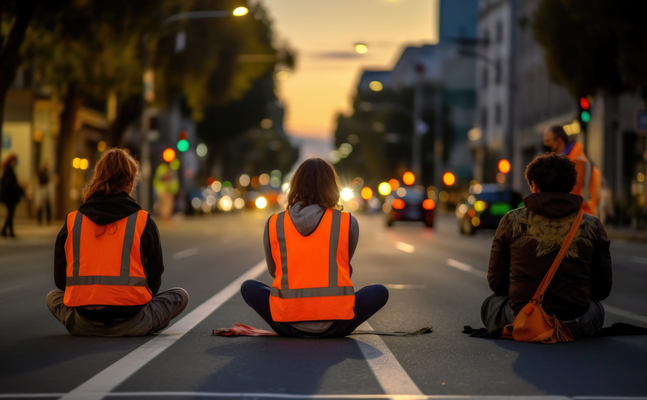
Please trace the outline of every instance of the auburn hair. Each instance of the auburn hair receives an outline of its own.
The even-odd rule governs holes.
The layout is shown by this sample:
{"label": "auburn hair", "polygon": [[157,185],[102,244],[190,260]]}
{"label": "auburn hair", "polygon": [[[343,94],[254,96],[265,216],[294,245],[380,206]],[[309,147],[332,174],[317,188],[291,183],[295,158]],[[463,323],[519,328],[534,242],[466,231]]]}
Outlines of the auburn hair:
{"label": "auburn hair", "polygon": [[139,176],[139,167],[138,162],[130,155],[121,149],[113,148],[106,151],[96,164],[92,178],[88,181],[83,190],[83,198],[85,202],[94,196],[120,195],[118,194],[130,195],[135,182]]}
{"label": "auburn hair", "polygon": [[14,154],[10,154],[4,161],[2,164],[2,168],[5,169],[14,161],[18,161],[18,157]]}
{"label": "auburn hair", "polygon": [[310,158],[303,162],[297,169],[291,179],[289,192],[288,194],[287,209],[299,202],[305,206],[316,204],[323,208],[332,208],[343,209],[343,205],[339,204],[340,194],[339,179],[333,166],[326,161],[320,158]]}

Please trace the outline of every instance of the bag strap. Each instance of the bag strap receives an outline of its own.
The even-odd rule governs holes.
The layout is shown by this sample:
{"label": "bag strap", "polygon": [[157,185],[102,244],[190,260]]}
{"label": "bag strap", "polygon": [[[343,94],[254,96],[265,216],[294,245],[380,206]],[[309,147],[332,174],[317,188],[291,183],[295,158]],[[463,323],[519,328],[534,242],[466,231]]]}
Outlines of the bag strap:
{"label": "bag strap", "polygon": [[576,234],[581,222],[583,215],[583,211],[581,208],[578,214],[570,229],[566,238],[556,258],[540,284],[532,300],[537,303],[541,303],[543,299],[546,290],[553,278],[556,272],[567,252]]}

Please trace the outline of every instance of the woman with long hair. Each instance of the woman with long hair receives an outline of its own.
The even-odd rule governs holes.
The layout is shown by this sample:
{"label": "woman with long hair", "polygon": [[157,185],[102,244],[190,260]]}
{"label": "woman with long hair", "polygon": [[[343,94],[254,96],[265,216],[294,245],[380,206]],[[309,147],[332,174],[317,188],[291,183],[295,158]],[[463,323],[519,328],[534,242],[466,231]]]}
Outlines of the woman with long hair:
{"label": "woman with long hair", "polygon": [[47,295],[47,307],[71,334],[87,336],[144,336],[165,328],[171,320],[181,313],[188,303],[188,293],[183,289],[175,287],[159,294],[164,266],[159,232],[155,223],[147,212],[143,211],[131,195],[139,175],[139,166],[135,159],[121,149],[109,149],[96,164],[92,177],[83,190],[84,204],[76,211],[69,213],[56,241],[54,275],[57,289]]}
{"label": "woman with long hair", "polygon": [[268,270],[273,279],[272,287],[251,279],[242,284],[241,293],[244,299],[270,326],[274,331],[283,336],[320,338],[346,336],[383,307],[389,298],[388,290],[382,285],[371,285],[355,292],[351,278],[353,272],[350,262],[358,243],[359,227],[357,220],[348,213],[342,212],[338,177],[332,165],[320,158],[310,158],[300,165],[291,180],[286,211],[273,215],[266,224],[263,242]]}
{"label": "woman with long hair", "polygon": [[2,165],[3,173],[0,183],[0,202],[5,203],[7,210],[7,216],[1,232],[2,237],[8,236],[15,237],[13,226],[14,213],[21,196],[26,195],[18,182],[14,169],[18,161],[18,157],[12,153],[6,159]]}

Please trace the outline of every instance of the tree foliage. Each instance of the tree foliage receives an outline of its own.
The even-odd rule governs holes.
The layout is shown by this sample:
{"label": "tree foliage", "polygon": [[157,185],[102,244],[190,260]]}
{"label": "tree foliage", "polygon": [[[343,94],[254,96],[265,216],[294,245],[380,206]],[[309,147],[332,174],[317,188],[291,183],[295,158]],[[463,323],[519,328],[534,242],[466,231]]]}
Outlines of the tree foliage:
{"label": "tree foliage", "polygon": [[556,83],[567,88],[574,98],[601,93],[615,95],[625,91],[638,92],[647,103],[647,75],[644,71],[647,64],[647,25],[645,21],[647,14],[647,1],[570,0],[541,0],[532,24],[533,32],[536,40],[544,49],[545,58],[550,78]]}

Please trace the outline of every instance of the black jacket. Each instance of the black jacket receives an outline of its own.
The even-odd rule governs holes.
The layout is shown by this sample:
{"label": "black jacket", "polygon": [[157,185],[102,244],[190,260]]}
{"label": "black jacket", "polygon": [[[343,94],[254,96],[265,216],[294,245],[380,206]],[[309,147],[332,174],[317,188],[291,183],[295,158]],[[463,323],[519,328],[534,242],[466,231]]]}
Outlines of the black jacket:
{"label": "black jacket", "polygon": [[[510,295],[512,308],[518,312],[529,302],[554,260],[582,204],[582,197],[567,193],[540,192],[523,198],[525,206],[508,212],[500,222],[492,244],[488,274],[489,287],[498,295]],[[603,300],[609,296],[612,285],[612,263],[606,231],[598,218],[584,214],[580,227],[566,255],[547,289],[543,303],[544,309],[550,314],[556,314],[559,319],[566,320],[579,317],[587,311],[592,300]]]}
{"label": "black jacket", "polygon": [[0,183],[0,202],[7,204],[15,204],[19,202],[21,196],[24,196],[24,191],[20,186],[17,180],[13,167],[7,166],[2,176]]}
{"label": "black jacket", "polygon": [[[142,209],[130,196],[120,195],[118,196],[92,197],[77,210],[97,225],[106,225],[124,218]],[[159,232],[155,223],[149,215],[143,234],[140,240],[142,262],[146,275],[148,287],[155,297],[161,285],[161,277],[164,270],[163,257]],[[56,286],[61,290],[65,290],[66,284],[66,274],[67,262],[65,250],[65,245],[68,235],[68,230],[66,222],[58,235],[55,247],[55,256],[54,277]],[[108,324],[113,318],[126,318],[137,313],[144,306],[110,306],[100,310],[88,310],[81,308],[77,309],[85,316],[90,319],[104,321]]]}

